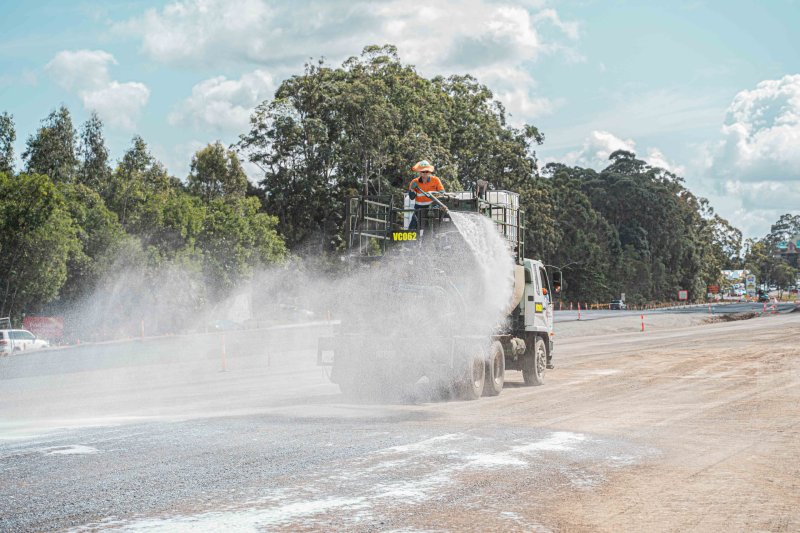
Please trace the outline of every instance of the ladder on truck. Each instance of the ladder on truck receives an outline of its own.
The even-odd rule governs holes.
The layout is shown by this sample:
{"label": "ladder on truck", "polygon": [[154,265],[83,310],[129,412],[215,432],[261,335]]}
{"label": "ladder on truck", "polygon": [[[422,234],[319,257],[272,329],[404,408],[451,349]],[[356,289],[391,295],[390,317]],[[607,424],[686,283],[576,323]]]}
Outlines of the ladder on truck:
{"label": "ladder on truck", "polygon": [[392,197],[353,197],[348,200],[346,217],[348,234],[348,248],[352,253],[361,257],[379,257],[384,256],[391,232],[397,228],[394,219],[396,215]]}

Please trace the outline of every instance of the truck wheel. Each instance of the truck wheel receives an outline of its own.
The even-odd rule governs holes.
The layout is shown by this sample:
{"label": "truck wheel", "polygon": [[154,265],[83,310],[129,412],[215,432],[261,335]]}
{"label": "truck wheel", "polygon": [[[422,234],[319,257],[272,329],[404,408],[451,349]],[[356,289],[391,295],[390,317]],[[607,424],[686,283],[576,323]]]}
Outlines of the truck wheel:
{"label": "truck wheel", "polygon": [[479,398],[483,392],[486,375],[484,354],[479,350],[473,350],[463,361],[462,367],[456,389],[460,398],[466,400],[475,400]]}
{"label": "truck wheel", "polygon": [[369,397],[372,384],[370,373],[352,364],[344,364],[335,362],[332,371],[332,380],[339,385],[340,390],[344,396],[351,400],[363,400]]}
{"label": "truck wheel", "polygon": [[525,384],[530,385],[542,385],[544,382],[544,376],[546,365],[546,348],[543,338],[536,336],[533,347],[527,350],[523,357],[522,366],[522,373]]}
{"label": "truck wheel", "polygon": [[345,397],[349,399],[362,402],[367,401],[380,401],[391,389],[382,390],[379,383],[375,380],[373,376],[365,375],[352,375],[340,380],[339,385],[340,390]]}
{"label": "truck wheel", "polygon": [[502,390],[504,385],[505,357],[504,351],[502,345],[499,341],[494,341],[490,347],[488,356],[486,362],[486,375],[483,390],[483,396],[498,396]]}
{"label": "truck wheel", "polygon": [[359,399],[361,395],[362,389],[361,384],[355,379],[347,378],[345,379],[341,379],[338,385],[340,390],[343,395],[349,399]]}

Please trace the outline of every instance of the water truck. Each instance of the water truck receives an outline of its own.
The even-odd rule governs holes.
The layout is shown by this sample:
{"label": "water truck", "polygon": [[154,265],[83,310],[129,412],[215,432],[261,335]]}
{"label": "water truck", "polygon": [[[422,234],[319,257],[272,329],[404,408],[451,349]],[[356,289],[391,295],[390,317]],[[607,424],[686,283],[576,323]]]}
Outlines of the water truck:
{"label": "water truck", "polygon": [[[330,378],[345,395],[361,398],[384,395],[423,380],[452,397],[469,400],[501,394],[507,370],[520,370],[526,385],[543,385],[546,368],[553,368],[553,300],[559,297],[563,281],[559,270],[548,272],[541,261],[525,257],[525,226],[517,192],[489,189],[485,181],[479,181],[474,190],[436,195],[429,209],[414,209],[406,195],[358,196],[347,199],[345,213],[346,259],[349,269],[362,280],[360,289],[352,292],[357,305],[343,315],[333,334],[319,339],[317,365],[330,368]],[[487,303],[502,293],[499,310],[487,309]],[[481,224],[493,235],[479,236]]]}

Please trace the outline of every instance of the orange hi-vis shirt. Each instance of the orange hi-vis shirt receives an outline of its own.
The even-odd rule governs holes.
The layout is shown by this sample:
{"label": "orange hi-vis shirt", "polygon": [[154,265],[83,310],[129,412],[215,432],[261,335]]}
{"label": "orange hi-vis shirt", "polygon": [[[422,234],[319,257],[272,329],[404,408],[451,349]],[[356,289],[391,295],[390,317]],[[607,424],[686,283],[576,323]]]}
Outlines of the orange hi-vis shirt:
{"label": "orange hi-vis shirt", "polygon": [[[437,176],[431,175],[427,180],[423,177],[418,177],[412,180],[409,186],[409,190],[413,190],[414,183],[416,182],[421,190],[428,193],[439,191],[443,192],[444,188],[440,180]],[[432,200],[421,194],[417,193],[415,201],[416,205],[431,205]]]}

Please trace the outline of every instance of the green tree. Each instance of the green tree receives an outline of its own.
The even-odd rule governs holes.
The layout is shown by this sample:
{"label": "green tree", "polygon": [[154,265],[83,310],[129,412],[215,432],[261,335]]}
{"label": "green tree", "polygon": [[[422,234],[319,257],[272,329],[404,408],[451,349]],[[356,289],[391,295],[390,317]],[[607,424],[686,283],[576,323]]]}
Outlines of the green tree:
{"label": "green tree", "polygon": [[745,266],[757,276],[760,282],[767,285],[778,284],[783,287],[791,285],[795,282],[798,264],[798,253],[789,253],[788,242],[800,233],[800,215],[783,214],[772,226],[769,233],[761,239],[748,239],[746,247]]}
{"label": "green tree", "polygon": [[546,191],[545,197],[533,202],[523,198],[528,226],[535,229],[527,242],[541,241],[544,234],[548,244],[540,248],[546,261],[555,265],[574,264],[568,272],[568,297],[602,300],[624,292],[629,300],[640,302],[673,299],[679,289],[687,289],[694,300],[705,296],[706,285],[719,282],[722,268],[732,264],[740,264],[741,233],[714,212],[706,199],[696,197],[684,187],[682,178],[638,159],[633,153],[621,150],[611,154],[608,167],[599,172],[589,169],[552,164],[546,168],[547,184],[536,186]]}
{"label": "green tree", "polygon": [[800,215],[793,215],[789,213],[782,215],[776,223],[771,226],[770,232],[768,235],[773,241],[787,241],[792,237],[800,234]]}
{"label": "green tree", "polygon": [[243,197],[247,191],[248,182],[247,177],[235,152],[227,149],[218,141],[198,151],[192,158],[190,174],[187,179],[189,191],[203,199],[206,203],[219,198],[236,198]]}
{"label": "green tree", "polygon": [[321,62],[307,65],[304,74],[283,81],[273,100],[262,103],[251,118],[251,131],[240,138],[239,149],[264,172],[262,200],[267,211],[278,216],[280,230],[292,248],[316,236],[325,250],[340,247],[345,197],[358,193],[387,194],[403,192],[414,175],[409,167],[422,158],[432,160],[449,190],[461,189],[484,177],[501,187],[520,186],[534,178],[537,166],[533,147],[544,139],[532,125],[517,130],[506,125],[505,110],[494,99],[491,91],[469,76],[425,79],[412,66],[401,64],[394,46],[368,46],[359,57],[348,58],[339,69],[330,68]]}
{"label": "green tree", "polygon": [[16,133],[12,115],[5,112],[0,115],[0,173],[5,173],[12,176],[14,169],[14,151],[13,144],[16,139]]}
{"label": "green tree", "polygon": [[138,235],[142,225],[146,225],[147,221],[142,219],[144,208],[152,198],[176,186],[177,182],[170,177],[161,163],[156,160],[150,153],[144,140],[139,136],[135,136],[132,140],[132,145],[126,152],[113,173],[106,201],[109,208],[117,214],[121,223],[127,232]]}
{"label": "green tree", "polygon": [[203,227],[198,239],[198,248],[203,251],[205,276],[212,295],[216,296],[226,293],[243,280],[250,279],[254,270],[258,267],[282,261],[286,255],[285,243],[276,231],[277,219],[260,211],[260,205],[257,199],[252,197],[225,201],[220,199],[212,200],[208,205]]}
{"label": "green tree", "polygon": [[197,239],[201,232],[206,215],[206,207],[200,199],[177,188],[169,188],[151,196],[146,204],[141,207],[139,219],[135,233],[140,239],[143,246],[152,248],[151,254],[157,255],[164,260],[171,260],[182,255],[193,255]]}
{"label": "green tree", "polygon": [[84,185],[97,192],[107,194],[111,175],[111,169],[109,165],[109,156],[102,130],[103,126],[102,121],[96,113],[92,112],[91,116],[84,124],[81,131],[80,140],[78,151],[80,163],[76,178],[77,182]]}
{"label": "green tree", "polygon": [[[545,169],[550,179],[538,179],[536,188],[548,191],[548,198],[532,201],[524,196],[522,203],[526,210],[527,231],[526,242],[535,246],[536,253],[545,258],[547,263],[557,267],[563,267],[569,281],[566,285],[565,296],[569,298],[606,300],[619,295],[621,283],[611,274],[616,270],[620,251],[617,234],[601,213],[594,209],[590,199],[580,188],[582,181],[594,177],[595,173],[592,169],[569,168],[563,165],[551,164]],[[550,242],[546,245],[541,242],[542,234],[547,235]]]}
{"label": "green tree", "polygon": [[74,223],[79,244],[77,250],[70,256],[67,267],[67,278],[60,292],[60,298],[67,303],[72,303],[92,292],[103,277],[110,273],[126,237],[125,233],[115,214],[109,210],[97,192],[82,184],[63,184],[61,189],[65,202],[65,207]]}
{"label": "green tree", "polygon": [[767,284],[771,283],[774,272],[781,261],[775,257],[774,251],[769,242],[765,239],[757,240],[748,238],[746,246],[747,251],[745,257],[745,268],[755,275],[759,284]]}
{"label": "green tree", "polygon": [[0,316],[20,317],[22,313],[34,311],[57,296],[67,277],[67,266],[70,256],[78,251],[79,245],[74,224],[64,204],[64,198],[49,178],[43,175],[21,174],[13,178],[4,173],[0,173],[0,253]]}
{"label": "green tree", "polygon": [[30,174],[43,174],[48,176],[56,183],[68,183],[74,179],[78,163],[76,155],[76,134],[69,111],[66,107],[62,106],[58,110],[52,111],[42,122],[42,126],[28,139],[23,157],[26,162],[26,172]]}

